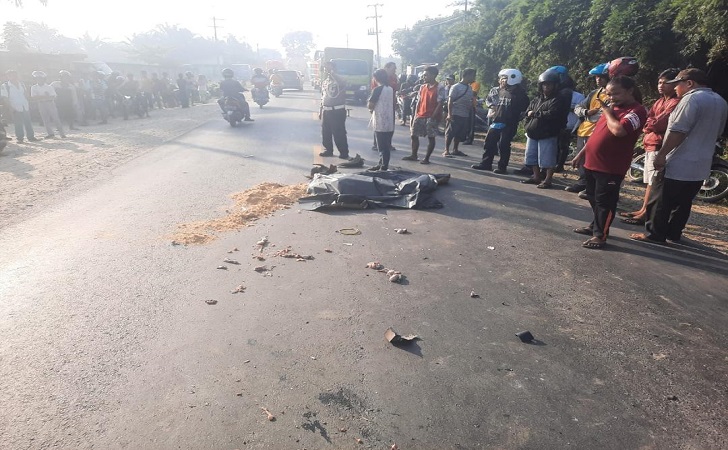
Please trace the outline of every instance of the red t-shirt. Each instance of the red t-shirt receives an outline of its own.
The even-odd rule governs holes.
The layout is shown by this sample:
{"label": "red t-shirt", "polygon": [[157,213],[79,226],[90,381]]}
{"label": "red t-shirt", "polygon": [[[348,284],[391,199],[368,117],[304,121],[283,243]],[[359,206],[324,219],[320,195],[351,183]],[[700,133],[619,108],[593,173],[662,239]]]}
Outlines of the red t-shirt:
{"label": "red t-shirt", "polygon": [[435,84],[431,87],[426,84],[424,84],[420,87],[416,115],[418,117],[429,118],[433,116],[436,111],[438,104],[438,91],[439,87],[437,83],[433,83]]}
{"label": "red t-shirt", "polygon": [[611,174],[624,176],[630,166],[634,147],[647,118],[647,111],[640,103],[627,106],[615,106],[613,110],[615,117],[619,120],[621,125],[627,132],[626,136],[617,137],[608,130],[606,117],[603,113],[598,121],[592,134],[589,138],[585,147],[585,158],[584,167],[589,170]]}

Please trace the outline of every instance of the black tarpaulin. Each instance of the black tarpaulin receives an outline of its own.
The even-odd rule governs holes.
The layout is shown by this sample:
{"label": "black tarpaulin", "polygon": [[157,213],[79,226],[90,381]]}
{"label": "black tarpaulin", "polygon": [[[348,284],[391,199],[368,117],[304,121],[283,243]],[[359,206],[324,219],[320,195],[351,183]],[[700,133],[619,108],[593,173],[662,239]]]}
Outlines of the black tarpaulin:
{"label": "black tarpaulin", "polygon": [[336,208],[365,209],[372,207],[390,207],[410,209],[414,208],[423,209],[441,208],[443,205],[433,195],[438,185],[448,183],[450,174],[438,174],[434,175],[400,170],[377,172],[361,172],[350,174],[337,174],[326,175],[316,174],[307,189],[308,196],[298,199],[302,209],[313,210]]}

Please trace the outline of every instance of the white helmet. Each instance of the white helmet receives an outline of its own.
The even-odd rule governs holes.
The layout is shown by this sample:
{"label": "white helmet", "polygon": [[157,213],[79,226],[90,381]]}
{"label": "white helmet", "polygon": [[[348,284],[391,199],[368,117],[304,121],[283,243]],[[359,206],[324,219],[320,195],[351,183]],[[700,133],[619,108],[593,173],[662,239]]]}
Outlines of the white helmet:
{"label": "white helmet", "polygon": [[35,78],[47,78],[47,76],[44,72],[40,71],[34,71],[31,75]]}
{"label": "white helmet", "polygon": [[523,78],[522,74],[519,70],[515,69],[504,69],[499,72],[498,77],[506,77],[508,81],[506,81],[508,85],[516,85],[521,83]]}

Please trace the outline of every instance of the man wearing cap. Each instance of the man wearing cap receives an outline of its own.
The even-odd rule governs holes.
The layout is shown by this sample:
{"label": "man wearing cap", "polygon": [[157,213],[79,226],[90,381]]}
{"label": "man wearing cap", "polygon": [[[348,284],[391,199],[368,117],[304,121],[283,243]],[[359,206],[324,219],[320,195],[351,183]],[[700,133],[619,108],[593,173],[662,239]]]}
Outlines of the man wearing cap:
{"label": "man wearing cap", "polygon": [[9,108],[12,112],[16,139],[21,144],[27,134],[28,141],[38,141],[35,137],[31,119],[29,102],[27,96],[27,90],[25,86],[19,79],[17,71],[13,70],[6,71],[8,81],[0,85],[0,95],[7,101]]}
{"label": "man wearing cap", "polygon": [[681,239],[683,230],[689,218],[692,202],[710,173],[716,140],[724,129],[728,115],[728,105],[723,98],[707,86],[708,82],[707,74],[699,69],[691,68],[679,72],[677,77],[665,83],[675,85],[675,91],[681,100],[670,116],[664,141],[653,162],[654,168],[658,173],[655,177],[647,207],[646,233],[636,233],[629,236],[635,240],[647,242],[663,243],[667,240],[676,242]]}
{"label": "man wearing cap", "polygon": [[349,152],[347,136],[345,125],[346,119],[346,81],[336,73],[336,67],[334,61],[330,61],[325,64],[324,69],[325,76],[322,82],[322,102],[319,116],[322,121],[322,144],[325,150],[318,155],[325,157],[333,156],[333,147],[335,143],[339,153],[339,158],[344,159],[349,159]]}

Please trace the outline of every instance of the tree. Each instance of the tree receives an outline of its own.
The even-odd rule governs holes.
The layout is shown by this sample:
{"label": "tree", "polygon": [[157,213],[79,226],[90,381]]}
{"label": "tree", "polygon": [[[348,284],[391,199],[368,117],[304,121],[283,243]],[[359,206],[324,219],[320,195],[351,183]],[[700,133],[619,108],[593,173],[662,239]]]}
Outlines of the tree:
{"label": "tree", "polygon": [[428,19],[416,22],[411,29],[405,28],[395,30],[392,34],[392,50],[402,58],[402,64],[441,63],[445,58],[447,53],[443,46],[446,42],[444,38],[444,32],[446,24],[442,18]]}
{"label": "tree", "polygon": [[304,58],[310,55],[311,52],[315,46],[313,40],[313,36],[311,32],[307,31],[293,31],[285,34],[281,40],[281,44],[284,48],[288,58]]}
{"label": "tree", "polygon": [[4,46],[9,51],[23,52],[28,50],[28,44],[25,33],[22,26],[14,22],[5,22],[2,33]]}

